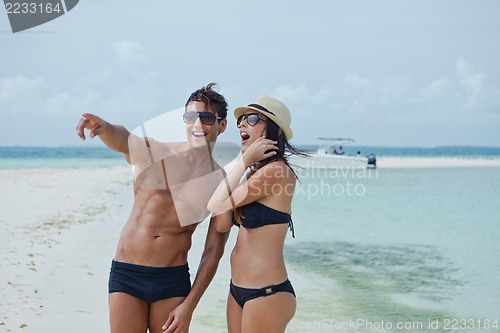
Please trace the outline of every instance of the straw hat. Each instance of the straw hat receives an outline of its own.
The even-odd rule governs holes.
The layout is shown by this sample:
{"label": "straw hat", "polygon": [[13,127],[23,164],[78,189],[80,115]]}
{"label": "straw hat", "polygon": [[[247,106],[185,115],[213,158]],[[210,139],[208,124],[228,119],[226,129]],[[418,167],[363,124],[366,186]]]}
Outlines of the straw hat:
{"label": "straw hat", "polygon": [[244,114],[247,109],[251,109],[259,112],[263,114],[268,118],[275,122],[282,130],[287,140],[291,140],[293,133],[290,127],[291,123],[291,115],[287,107],[280,101],[275,99],[268,96],[261,96],[247,106],[238,107],[234,110],[234,114],[237,119]]}

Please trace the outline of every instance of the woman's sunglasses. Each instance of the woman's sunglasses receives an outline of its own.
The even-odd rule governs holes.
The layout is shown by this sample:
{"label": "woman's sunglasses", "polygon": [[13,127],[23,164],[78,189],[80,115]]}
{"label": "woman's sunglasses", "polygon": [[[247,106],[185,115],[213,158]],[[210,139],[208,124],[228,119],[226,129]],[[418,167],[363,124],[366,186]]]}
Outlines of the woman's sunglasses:
{"label": "woman's sunglasses", "polygon": [[247,120],[246,121],[249,126],[255,126],[258,122],[259,120],[265,122],[267,121],[263,119],[258,116],[258,114],[254,113],[250,113],[248,114],[244,114],[238,117],[237,122],[237,127],[239,128],[241,127],[241,123],[243,120]]}
{"label": "woman's sunglasses", "polygon": [[196,121],[198,117],[199,117],[202,123],[206,125],[213,125],[216,121],[217,120],[221,120],[222,118],[217,116],[213,113],[209,112],[202,112],[188,111],[183,114],[183,119],[186,124],[194,124]]}

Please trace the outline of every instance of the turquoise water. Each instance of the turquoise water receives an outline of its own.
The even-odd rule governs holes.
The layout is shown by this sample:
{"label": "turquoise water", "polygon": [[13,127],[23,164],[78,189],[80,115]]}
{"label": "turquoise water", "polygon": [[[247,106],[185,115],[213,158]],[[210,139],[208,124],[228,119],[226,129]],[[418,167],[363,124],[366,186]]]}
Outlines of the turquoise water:
{"label": "turquoise water", "polygon": [[348,175],[325,171],[321,174],[302,172],[301,183],[294,199],[293,217],[297,239],[287,239],[286,258],[296,270],[316,274],[323,285],[336,287],[328,291],[303,286],[301,299],[307,305],[297,312],[295,326],[305,328],[307,321],[328,319],[332,317],[356,320],[367,317],[374,322],[416,322],[425,323],[424,327],[414,331],[424,331],[430,320],[438,320],[442,326],[446,319],[452,327],[450,320],[476,320],[467,331],[484,331],[477,328],[481,320],[500,320],[500,241],[500,168],[433,168],[427,169],[393,169],[352,172]]}
{"label": "turquoise water", "polygon": [[127,164],[122,154],[118,153],[106,148],[95,147],[89,148],[61,147],[56,148],[36,147],[0,147],[0,170],[11,169],[9,170],[22,169],[51,168],[67,168],[90,167],[102,167],[123,165]]}

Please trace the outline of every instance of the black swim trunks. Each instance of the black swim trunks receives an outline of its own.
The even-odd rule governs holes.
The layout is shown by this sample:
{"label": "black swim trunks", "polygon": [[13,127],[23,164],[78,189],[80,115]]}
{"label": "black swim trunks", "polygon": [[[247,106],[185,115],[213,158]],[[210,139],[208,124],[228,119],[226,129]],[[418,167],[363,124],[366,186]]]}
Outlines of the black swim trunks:
{"label": "black swim trunks", "polygon": [[187,296],[191,288],[189,269],[187,264],[179,266],[163,267],[152,267],[120,262],[113,260],[111,265],[108,288],[109,293],[119,292],[123,292],[138,298],[146,302],[151,303],[164,299],[175,297],[183,297]]}
{"label": "black swim trunks", "polygon": [[296,296],[293,288],[290,281],[288,279],[285,281],[277,285],[273,285],[258,289],[246,288],[239,287],[230,282],[230,292],[233,297],[242,309],[246,302],[259,297],[263,297],[273,295],[278,292],[288,292]]}

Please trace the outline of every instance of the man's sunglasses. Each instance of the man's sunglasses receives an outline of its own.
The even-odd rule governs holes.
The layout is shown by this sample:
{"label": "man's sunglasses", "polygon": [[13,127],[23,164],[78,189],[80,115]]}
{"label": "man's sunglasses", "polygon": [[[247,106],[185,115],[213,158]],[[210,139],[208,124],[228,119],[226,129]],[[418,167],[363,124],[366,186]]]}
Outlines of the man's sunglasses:
{"label": "man's sunglasses", "polygon": [[213,125],[218,119],[219,121],[223,118],[217,116],[213,113],[209,112],[202,112],[188,111],[183,114],[183,119],[186,124],[194,124],[196,121],[198,117],[199,117],[202,123],[206,125]]}
{"label": "man's sunglasses", "polygon": [[247,120],[246,121],[249,126],[255,126],[258,122],[259,120],[265,122],[267,121],[263,119],[258,116],[258,114],[254,113],[250,113],[248,114],[244,114],[238,117],[237,122],[237,127],[239,128],[241,127],[241,123],[243,120]]}

